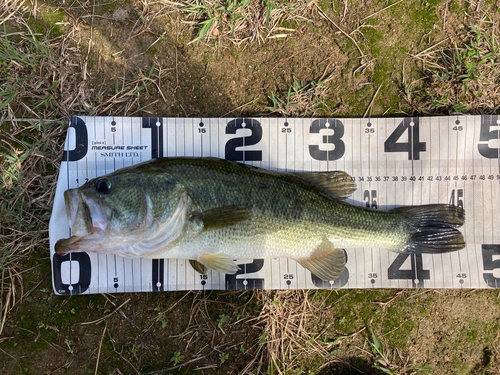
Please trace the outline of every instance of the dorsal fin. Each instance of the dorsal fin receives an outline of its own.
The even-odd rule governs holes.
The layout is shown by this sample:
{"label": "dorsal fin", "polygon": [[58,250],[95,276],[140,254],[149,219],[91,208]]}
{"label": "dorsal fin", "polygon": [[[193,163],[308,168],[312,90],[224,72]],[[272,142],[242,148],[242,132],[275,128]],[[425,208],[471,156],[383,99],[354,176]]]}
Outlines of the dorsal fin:
{"label": "dorsal fin", "polygon": [[345,172],[341,171],[334,171],[330,172],[293,172],[291,173],[308,181],[322,192],[337,199],[347,199],[356,189],[356,185],[352,177]]}

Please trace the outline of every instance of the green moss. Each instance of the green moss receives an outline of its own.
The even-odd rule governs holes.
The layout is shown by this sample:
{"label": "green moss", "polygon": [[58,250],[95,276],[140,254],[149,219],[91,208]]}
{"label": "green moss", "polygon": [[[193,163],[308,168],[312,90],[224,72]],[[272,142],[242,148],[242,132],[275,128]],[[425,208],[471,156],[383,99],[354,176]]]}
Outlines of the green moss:
{"label": "green moss", "polygon": [[465,13],[465,10],[458,1],[454,0],[452,0],[450,3],[449,8],[450,12],[457,13]]}
{"label": "green moss", "polygon": [[63,21],[65,17],[64,12],[62,9],[57,9],[50,12],[46,12],[42,13],[42,15],[43,19],[47,22],[48,25],[55,26],[55,24]]}
{"label": "green moss", "polygon": [[403,350],[407,347],[411,335],[418,326],[412,317],[416,314],[412,314],[410,306],[403,307],[402,305],[397,307],[389,307],[386,311],[382,327],[382,332],[390,350],[400,349]]}
{"label": "green moss", "polygon": [[451,367],[452,369],[452,373],[458,375],[462,375],[469,374],[469,370],[468,365],[457,359],[454,359]]}
{"label": "green moss", "polygon": [[65,20],[65,15],[63,10],[58,8],[53,8],[48,9],[42,8],[41,15],[42,17],[36,20],[32,19],[28,22],[33,29],[39,34],[54,36],[58,36],[63,35],[65,31],[63,26],[59,24]]}
{"label": "green moss", "polygon": [[284,28],[296,30],[298,26],[296,22],[292,22],[288,20],[283,20],[280,26]]}
{"label": "green moss", "polygon": [[126,8],[127,6],[132,4],[132,0],[117,0],[119,1],[102,2],[102,4],[98,4],[96,1],[96,14],[100,15],[109,14],[113,13],[116,9],[121,8]]}

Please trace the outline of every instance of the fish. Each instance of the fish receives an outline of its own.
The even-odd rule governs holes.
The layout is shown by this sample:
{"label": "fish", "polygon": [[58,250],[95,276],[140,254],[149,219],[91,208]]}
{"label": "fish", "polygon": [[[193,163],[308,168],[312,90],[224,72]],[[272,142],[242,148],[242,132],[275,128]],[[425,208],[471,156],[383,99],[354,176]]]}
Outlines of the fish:
{"label": "fish", "polygon": [[56,241],[55,252],[60,255],[76,252],[90,252],[136,258],[165,259],[187,259],[197,272],[204,274],[209,269],[223,273],[234,274],[239,270],[235,259],[257,259],[288,258],[294,260],[322,280],[335,280],[343,273],[346,262],[346,254],[349,249],[363,247],[384,248],[394,252],[411,254],[424,253],[438,254],[462,249],[467,245],[459,228],[464,224],[465,213],[462,207],[444,204],[398,207],[388,210],[379,210],[351,204],[345,201],[357,188],[353,178],[343,171],[323,172],[289,172],[268,170],[237,162],[216,158],[175,157],[156,159],[120,169],[112,173],[90,180],[79,188],[69,189],[63,193],[71,237]]}

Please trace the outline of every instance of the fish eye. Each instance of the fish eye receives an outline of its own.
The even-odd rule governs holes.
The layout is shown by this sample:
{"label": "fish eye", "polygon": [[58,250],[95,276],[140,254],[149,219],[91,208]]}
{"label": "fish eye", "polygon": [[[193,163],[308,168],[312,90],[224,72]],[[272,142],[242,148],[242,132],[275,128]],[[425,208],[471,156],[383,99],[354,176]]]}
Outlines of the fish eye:
{"label": "fish eye", "polygon": [[99,179],[96,184],[96,188],[98,192],[105,192],[109,190],[111,186],[109,182],[105,179]]}

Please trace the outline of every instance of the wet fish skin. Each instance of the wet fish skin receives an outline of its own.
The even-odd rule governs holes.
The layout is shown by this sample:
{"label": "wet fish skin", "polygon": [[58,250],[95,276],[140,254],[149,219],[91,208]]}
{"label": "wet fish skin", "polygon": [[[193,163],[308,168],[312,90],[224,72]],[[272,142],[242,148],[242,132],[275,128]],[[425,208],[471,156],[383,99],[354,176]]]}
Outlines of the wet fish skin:
{"label": "wet fish skin", "polygon": [[284,257],[294,259],[319,277],[328,280],[337,278],[343,271],[345,264],[344,249],[356,247],[382,247],[399,252],[424,252],[437,253],[458,250],[466,246],[463,237],[458,229],[464,222],[464,209],[446,205],[433,205],[397,208],[389,211],[377,210],[351,205],[341,200],[354,191],[355,186],[344,172],[304,173],[275,172],[217,158],[163,158],[124,168],[108,175],[94,179],[77,189],[65,191],[67,213],[73,232],[72,238],[57,241],[56,252],[88,251],[132,257],[190,259],[198,271],[204,271],[207,267],[221,272],[232,273],[238,271],[233,258],[269,258]]}

